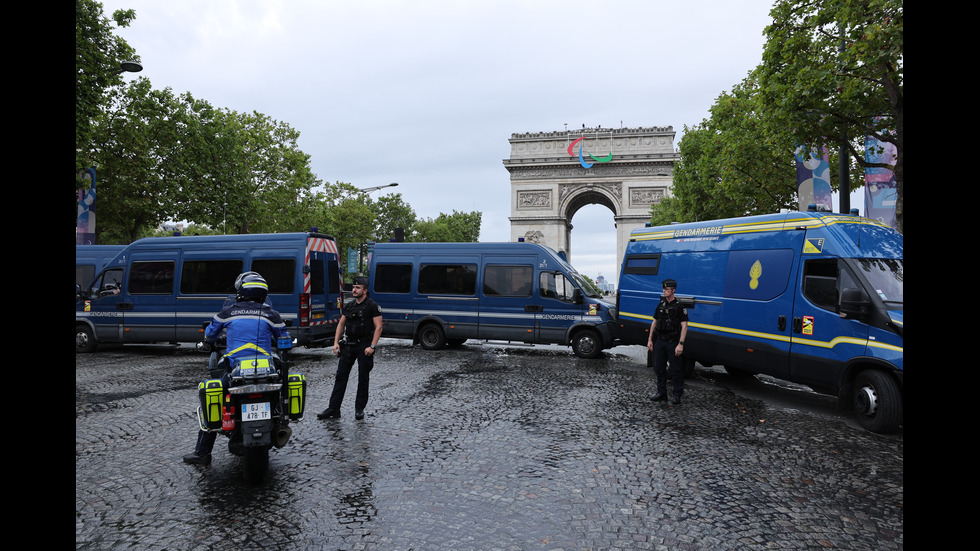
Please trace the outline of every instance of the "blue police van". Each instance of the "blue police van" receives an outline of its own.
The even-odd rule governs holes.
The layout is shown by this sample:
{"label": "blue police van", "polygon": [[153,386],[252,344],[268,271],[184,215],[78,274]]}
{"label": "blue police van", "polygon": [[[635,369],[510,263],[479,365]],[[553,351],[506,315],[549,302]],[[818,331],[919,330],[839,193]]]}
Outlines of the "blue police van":
{"label": "blue police van", "polygon": [[383,309],[384,336],[411,339],[427,350],[462,344],[467,339],[570,345],[577,357],[598,358],[603,350],[614,346],[613,321],[616,317],[613,305],[603,299],[594,287],[552,249],[538,244],[519,242],[515,243],[379,243],[375,245],[370,264],[369,291]]}
{"label": "blue police van", "polygon": [[235,294],[234,281],[241,272],[252,271],[260,273],[269,283],[269,302],[282,315],[297,346],[332,346],[341,308],[342,290],[337,243],[332,236],[316,233],[164,237],[140,239],[121,249],[85,287],[76,284],[76,352],[92,351],[101,343],[157,343],[199,342],[203,337],[203,325],[219,312],[227,299]]}
{"label": "blue police van", "polygon": [[677,280],[676,296],[688,307],[689,323],[684,355],[689,370],[695,361],[705,366],[720,365],[733,374],[764,374],[809,386],[817,392],[839,396],[841,405],[855,410],[862,425],[873,432],[893,432],[903,423],[903,235],[878,221],[849,215],[809,212],[797,212],[636,229],[632,233],[623,258],[617,301],[619,312],[618,334],[623,344],[646,344],[653,312],[661,294],[663,279]]}

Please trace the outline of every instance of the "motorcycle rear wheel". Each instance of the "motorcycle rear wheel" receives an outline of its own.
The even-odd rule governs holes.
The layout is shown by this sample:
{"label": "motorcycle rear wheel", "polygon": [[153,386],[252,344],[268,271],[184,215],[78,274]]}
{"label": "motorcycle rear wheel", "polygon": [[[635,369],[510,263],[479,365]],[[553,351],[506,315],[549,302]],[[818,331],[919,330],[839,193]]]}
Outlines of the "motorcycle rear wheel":
{"label": "motorcycle rear wheel", "polygon": [[246,481],[250,483],[257,483],[262,481],[268,469],[269,461],[269,448],[265,446],[259,447],[244,447],[244,473]]}

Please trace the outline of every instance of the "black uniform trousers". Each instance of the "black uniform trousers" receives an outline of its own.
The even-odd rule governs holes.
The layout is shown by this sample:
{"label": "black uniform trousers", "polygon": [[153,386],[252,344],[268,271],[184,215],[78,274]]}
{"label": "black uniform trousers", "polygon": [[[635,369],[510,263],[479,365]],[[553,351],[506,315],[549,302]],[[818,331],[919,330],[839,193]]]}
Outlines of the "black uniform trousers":
{"label": "black uniform trousers", "polygon": [[339,411],[345,395],[351,370],[356,361],[358,368],[358,383],[355,400],[355,411],[362,411],[368,403],[369,392],[370,372],[373,368],[374,357],[365,355],[365,349],[370,346],[370,339],[365,339],[354,344],[348,343],[341,346],[340,357],[334,386],[329,403],[329,409]]}
{"label": "black uniform trousers", "polygon": [[672,384],[674,396],[681,397],[684,388],[683,355],[675,357],[675,350],[679,343],[680,335],[658,335],[653,350],[653,365],[657,380],[657,393],[666,395],[667,391],[666,383],[669,377]]}

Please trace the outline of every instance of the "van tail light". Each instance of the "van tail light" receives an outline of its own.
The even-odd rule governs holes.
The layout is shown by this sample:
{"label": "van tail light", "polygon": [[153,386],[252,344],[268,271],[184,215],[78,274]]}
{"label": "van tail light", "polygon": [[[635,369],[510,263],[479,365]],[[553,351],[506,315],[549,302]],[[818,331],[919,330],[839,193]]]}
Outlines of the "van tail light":
{"label": "van tail light", "polygon": [[310,325],[310,294],[306,293],[300,294],[299,311],[299,324],[302,328]]}

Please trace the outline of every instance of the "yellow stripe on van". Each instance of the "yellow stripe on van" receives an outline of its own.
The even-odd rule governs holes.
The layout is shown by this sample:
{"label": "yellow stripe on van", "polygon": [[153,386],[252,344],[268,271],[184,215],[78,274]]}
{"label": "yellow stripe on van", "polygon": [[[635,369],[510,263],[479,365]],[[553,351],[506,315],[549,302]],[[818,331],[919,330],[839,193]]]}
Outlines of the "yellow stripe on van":
{"label": "yellow stripe on van", "polygon": [[637,230],[632,236],[634,240],[639,241],[710,236],[725,236],[735,234],[773,231],[796,230],[803,227],[808,229],[838,224],[853,224],[872,225],[889,227],[878,220],[842,215],[840,216],[823,216],[818,218],[804,217],[762,222],[753,222],[679,229],[671,229],[645,233]]}
{"label": "yellow stripe on van", "polygon": [[840,344],[851,344],[883,349],[903,353],[903,347],[896,346],[868,339],[860,339],[851,337],[839,336],[829,341],[823,341],[798,337],[751,331],[699,323],[689,322],[688,326],[691,327],[727,333],[756,337],[781,342],[791,342],[796,345],[804,345],[832,349]]}
{"label": "yellow stripe on van", "polygon": [[[851,337],[840,336],[828,341],[824,341],[784,335],[744,330],[728,327],[692,322],[688,322],[688,327],[726,333],[753,337],[780,342],[831,349],[840,344],[851,344],[882,349],[903,353],[903,347],[897,346],[868,339],[858,339]],[[652,321],[653,316],[626,312],[620,312],[620,316],[648,321]]]}

